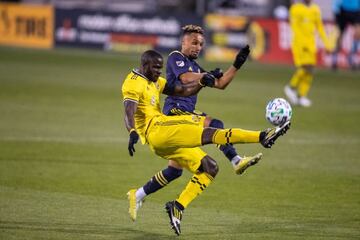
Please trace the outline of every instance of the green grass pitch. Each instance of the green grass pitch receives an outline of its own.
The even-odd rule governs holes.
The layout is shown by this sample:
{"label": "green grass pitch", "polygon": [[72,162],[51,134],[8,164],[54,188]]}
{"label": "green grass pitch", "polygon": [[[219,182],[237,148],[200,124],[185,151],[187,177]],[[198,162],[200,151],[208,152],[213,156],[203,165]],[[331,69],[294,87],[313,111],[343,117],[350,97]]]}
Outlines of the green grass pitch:
{"label": "green grass pitch", "polygon": [[[323,69],[317,70],[310,97],[315,105],[308,109],[293,107],[292,129],[278,141],[271,150],[265,149],[258,144],[235,146],[243,156],[263,152],[264,156],[259,164],[251,168],[242,176],[235,175],[229,163],[213,145],[203,148],[219,162],[220,172],[212,185],[188,207],[182,222],[182,235],[177,238],[170,228],[163,203],[176,198],[191,176],[187,171],[182,177],[165,188],[149,197],[139,213],[137,222],[133,223],[128,216],[126,194],[128,189],[141,186],[155,173],[166,166],[166,161],[154,155],[147,147],[137,143],[135,157],[131,158],[127,151],[128,135],[124,128],[122,99],[120,90],[122,81],[131,68],[138,66],[139,56],[126,55],[93,51],[64,49],[48,51],[0,47],[0,239],[211,239],[360,239],[360,73],[344,71],[334,72]],[[200,94],[198,108],[214,117],[222,119],[226,126],[260,130],[269,127],[264,116],[267,101],[275,97],[284,97],[283,88],[294,70],[291,66],[266,65],[248,61],[225,92],[206,88]],[[216,67],[216,64],[199,61],[208,69]],[[228,64],[220,64],[223,69]]]}

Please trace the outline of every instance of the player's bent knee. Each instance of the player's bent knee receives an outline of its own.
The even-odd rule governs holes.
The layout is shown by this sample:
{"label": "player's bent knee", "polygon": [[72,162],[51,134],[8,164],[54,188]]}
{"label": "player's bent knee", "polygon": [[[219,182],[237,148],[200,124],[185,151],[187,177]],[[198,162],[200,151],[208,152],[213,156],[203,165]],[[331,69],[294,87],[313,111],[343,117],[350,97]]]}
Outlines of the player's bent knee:
{"label": "player's bent knee", "polygon": [[201,164],[198,171],[208,173],[210,176],[215,177],[217,174],[219,170],[219,168],[217,162],[215,160],[208,156],[206,156],[201,160]]}
{"label": "player's bent knee", "polygon": [[212,119],[209,125],[209,127],[217,128],[219,129],[223,129],[224,127],[224,123],[220,120],[216,119]]}
{"label": "player's bent knee", "polygon": [[202,145],[213,143],[212,141],[213,141],[212,139],[214,135],[217,130],[218,129],[210,128],[204,128],[203,132],[202,133]]}

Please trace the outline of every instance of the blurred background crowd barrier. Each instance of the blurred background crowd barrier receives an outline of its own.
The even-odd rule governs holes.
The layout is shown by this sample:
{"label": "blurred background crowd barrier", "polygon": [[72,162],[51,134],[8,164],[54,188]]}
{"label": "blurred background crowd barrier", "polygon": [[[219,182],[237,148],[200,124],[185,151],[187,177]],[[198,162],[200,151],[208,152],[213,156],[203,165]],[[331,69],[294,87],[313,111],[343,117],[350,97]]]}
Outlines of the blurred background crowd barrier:
{"label": "blurred background crowd barrier", "polygon": [[[200,0],[195,1],[191,0],[25,0],[21,1],[0,1],[0,45],[42,48],[67,47],[98,49],[120,52],[139,53],[151,48],[156,49],[166,54],[180,47],[181,26],[188,24],[194,24],[202,26],[206,32],[206,46],[203,56],[210,61],[228,61],[233,59],[238,49],[246,44],[250,44],[252,48],[252,59],[262,62],[292,64],[292,58],[290,46],[291,40],[291,32],[288,21],[288,9],[292,1],[288,0],[214,0],[210,1]],[[327,33],[334,45],[338,35],[338,31],[333,22],[333,16],[330,0],[314,0],[320,6]],[[352,45],[353,29],[348,27],[342,41],[342,49],[338,56],[339,66],[347,68],[346,55]],[[320,40],[318,54],[319,65],[326,66],[331,66],[331,55],[325,52]],[[355,60],[359,62],[359,54]]]}

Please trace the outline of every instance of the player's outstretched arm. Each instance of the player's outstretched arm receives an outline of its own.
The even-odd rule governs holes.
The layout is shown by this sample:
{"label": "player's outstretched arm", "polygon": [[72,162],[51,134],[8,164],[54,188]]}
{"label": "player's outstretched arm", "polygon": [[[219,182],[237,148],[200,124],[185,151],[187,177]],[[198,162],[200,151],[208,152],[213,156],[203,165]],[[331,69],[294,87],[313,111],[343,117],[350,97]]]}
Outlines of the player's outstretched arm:
{"label": "player's outstretched arm", "polygon": [[[237,72],[245,62],[247,59],[250,52],[250,50],[249,45],[247,45],[239,51],[234,61],[233,65],[229,67],[227,71],[220,77],[216,79],[214,87],[220,89],[224,89],[228,86],[235,76]],[[216,69],[212,71],[216,71],[218,69]]]}
{"label": "player's outstretched arm", "polygon": [[138,142],[139,138],[139,136],[135,128],[135,123],[134,116],[138,106],[137,102],[130,100],[126,100],[124,101],[125,113],[125,119],[124,117],[126,127],[129,132],[129,138],[128,149],[130,156],[134,156],[133,155],[135,151],[134,145]]}

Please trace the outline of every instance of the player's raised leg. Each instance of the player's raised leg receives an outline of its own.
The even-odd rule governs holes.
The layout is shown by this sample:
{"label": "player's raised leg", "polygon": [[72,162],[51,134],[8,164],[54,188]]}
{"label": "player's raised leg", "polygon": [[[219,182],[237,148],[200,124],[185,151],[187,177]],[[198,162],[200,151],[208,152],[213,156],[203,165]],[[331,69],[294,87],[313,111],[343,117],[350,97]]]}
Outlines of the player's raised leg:
{"label": "player's raised leg", "polygon": [[[257,154],[253,156],[241,157],[233,146],[232,144],[227,144],[223,145],[219,145],[219,148],[231,163],[234,169],[236,174],[241,174],[245,171],[248,166],[255,165],[261,158],[262,154],[260,153]],[[208,116],[206,117],[209,122],[209,127],[220,129],[224,129],[224,125],[222,121],[217,119],[212,119]],[[208,121],[205,121],[205,125],[206,123]]]}
{"label": "player's raised leg", "polygon": [[281,125],[267,129],[263,131],[251,131],[237,128],[229,129],[222,129],[224,130],[219,129],[205,128],[202,135],[202,145],[214,143],[216,144],[239,143],[260,143],[266,148],[271,148],[279,136],[284,135],[290,127],[290,120]]}
{"label": "player's raised leg", "polygon": [[269,148],[274,144],[278,137],[285,134],[290,127],[290,121],[284,123],[271,129],[267,129],[263,131],[258,131],[246,130],[238,128],[226,129],[204,128],[199,116],[193,115],[187,115],[185,116],[177,116],[175,117],[163,116],[154,121],[150,129],[151,130],[147,137],[149,143],[157,155],[162,156],[164,152],[173,149],[173,151],[180,148],[192,148],[207,144],[218,144],[223,145],[228,144],[261,143],[264,147]]}

